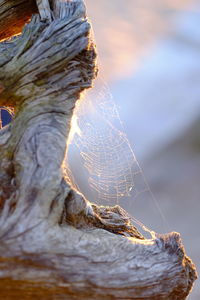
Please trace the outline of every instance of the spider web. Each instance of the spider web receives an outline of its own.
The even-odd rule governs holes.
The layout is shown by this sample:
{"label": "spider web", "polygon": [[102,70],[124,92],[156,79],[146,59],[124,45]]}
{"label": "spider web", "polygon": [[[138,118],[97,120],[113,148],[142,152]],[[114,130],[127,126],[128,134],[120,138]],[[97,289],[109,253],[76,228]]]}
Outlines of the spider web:
{"label": "spider web", "polygon": [[160,215],[163,220],[165,219],[150,189],[136,158],[126,135],[124,131],[123,124],[119,116],[118,109],[112,98],[108,87],[104,83],[100,88],[98,82],[95,88],[86,93],[76,106],[71,123],[71,129],[68,141],[68,150],[64,165],[66,178],[72,187],[85,196],[86,199],[99,205],[114,205],[118,204],[125,208],[133,222],[140,226],[144,234],[149,233],[151,238],[155,238],[155,232],[147,227],[141,222],[130,214],[132,210],[133,203],[139,195],[147,193],[156,205]]}
{"label": "spider web", "polygon": [[[68,151],[63,165],[66,178],[70,185],[86,197],[90,201],[102,205],[114,205],[119,204],[127,210],[127,203],[132,207],[135,198],[147,191],[156,205],[162,219],[165,219],[148,185],[141,169],[137,161],[127,137],[124,131],[123,124],[119,116],[118,109],[112,98],[107,85],[100,83],[101,87],[99,87],[99,82],[97,82],[96,87],[85,94],[76,106],[71,123],[71,129],[68,141]],[[151,230],[135,218],[130,215],[132,221],[140,226],[144,232],[150,233],[151,237],[155,237],[155,232]],[[0,124],[2,127],[2,112],[9,113],[12,118],[14,114],[13,109],[8,107],[0,107]]]}
{"label": "spider web", "polygon": [[[103,84],[97,97],[96,92],[99,88],[97,82],[97,87],[84,95],[84,98],[79,101],[72,119],[70,136],[68,143],[68,152],[66,162],[66,173],[67,179],[73,187],[85,195],[87,199],[102,205],[114,204],[123,202],[125,198],[129,197],[134,198],[141,193],[149,189],[144,180],[142,171],[137,161],[123,128],[123,125],[120,119],[117,106],[114,102],[107,86]],[[83,178],[87,178],[87,182],[83,182]]]}

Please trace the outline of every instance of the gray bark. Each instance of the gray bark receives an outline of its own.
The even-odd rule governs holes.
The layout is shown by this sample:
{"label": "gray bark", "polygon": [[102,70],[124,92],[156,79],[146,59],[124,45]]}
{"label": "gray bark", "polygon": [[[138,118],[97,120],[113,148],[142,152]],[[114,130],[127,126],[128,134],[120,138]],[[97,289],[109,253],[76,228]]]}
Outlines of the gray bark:
{"label": "gray bark", "polygon": [[[9,295],[9,286],[21,298],[26,299],[28,288],[31,284],[33,294],[46,299],[59,299],[53,296],[59,294],[62,299],[64,294],[66,299],[185,299],[190,291],[196,276],[195,267],[184,251],[179,234],[175,233],[159,236],[146,240],[133,225],[126,212],[119,207],[99,207],[90,203],[81,195],[72,189],[66,180],[63,168],[71,119],[75,105],[84,89],[90,88],[97,73],[96,60],[96,50],[90,35],[90,25],[86,17],[85,7],[82,0],[63,1],[59,0],[37,0],[39,14],[32,16],[30,23],[26,25],[21,35],[0,43],[0,106],[6,105],[15,108],[15,117],[11,124],[0,131],[0,286],[2,295]],[[13,22],[7,23],[1,11],[15,1],[0,1],[0,33],[5,31],[5,23],[8,28],[8,32],[12,33]],[[35,6],[32,0],[30,6],[31,13],[35,13]],[[11,16],[22,7],[13,7]],[[25,22],[23,14],[19,13],[21,24]]]}

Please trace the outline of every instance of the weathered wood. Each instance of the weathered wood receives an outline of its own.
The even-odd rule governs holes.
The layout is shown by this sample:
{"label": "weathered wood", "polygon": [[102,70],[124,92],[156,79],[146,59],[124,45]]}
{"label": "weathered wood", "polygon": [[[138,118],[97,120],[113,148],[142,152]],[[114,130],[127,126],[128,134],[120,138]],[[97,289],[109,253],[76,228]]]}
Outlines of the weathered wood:
{"label": "weathered wood", "polygon": [[71,119],[75,105],[84,89],[90,88],[97,73],[96,62],[96,50],[90,35],[90,25],[86,17],[83,0],[51,0],[37,0],[39,14],[33,16],[21,35],[10,40],[0,43],[0,106],[7,105],[14,107],[16,113],[13,122],[0,132],[0,275],[0,287],[2,294],[8,290],[9,285],[18,286],[17,292],[25,299],[27,287],[31,283],[35,292],[40,298],[47,285],[50,291],[57,293],[66,293],[65,298],[74,299],[165,299],[170,300],[186,298],[196,277],[195,267],[184,251],[179,234],[175,233],[159,236],[146,240],[132,224],[126,212],[119,207],[99,207],[90,203],[81,195],[72,189],[66,180],[63,168]]}
{"label": "weathered wood", "polygon": [[[147,240],[143,241],[136,239],[130,239],[112,234],[102,230],[93,230],[82,232],[72,227],[58,228],[53,232],[47,228],[48,230],[43,238],[42,236],[44,227],[37,229],[43,231],[37,234],[42,238],[37,242],[40,243],[40,247],[35,244],[35,236],[36,232],[33,232],[34,242],[24,234],[23,251],[19,251],[19,255],[11,253],[0,260],[1,275],[3,273],[5,278],[10,278],[19,281],[19,289],[25,290],[26,286],[33,282],[37,287],[36,294],[40,294],[39,286],[43,290],[46,286],[59,292],[65,287],[66,297],[72,294],[75,299],[161,299],[169,300],[172,299],[185,299],[189,292],[196,274],[191,267],[191,262],[186,258],[180,242],[179,234],[173,234],[153,240]],[[25,243],[30,246],[29,250],[24,248]],[[3,250],[8,252],[8,247]]]}

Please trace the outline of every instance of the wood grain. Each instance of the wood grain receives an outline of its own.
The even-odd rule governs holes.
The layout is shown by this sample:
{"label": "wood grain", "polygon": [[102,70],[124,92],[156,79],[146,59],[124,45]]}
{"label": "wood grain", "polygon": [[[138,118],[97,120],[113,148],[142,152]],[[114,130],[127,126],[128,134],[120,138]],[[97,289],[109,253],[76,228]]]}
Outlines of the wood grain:
{"label": "wood grain", "polygon": [[[11,124],[0,131],[0,276],[1,295],[8,295],[8,299],[12,299],[13,294],[9,290],[14,291],[18,298],[29,299],[27,294],[31,287],[32,294],[43,299],[51,299],[50,293],[54,293],[65,299],[164,299],[168,300],[186,299],[196,278],[195,266],[186,255],[178,233],[156,236],[150,240],[145,239],[133,225],[127,213],[119,207],[99,207],[88,202],[85,198],[70,187],[65,178],[63,166],[67,149],[67,143],[73,111],[82,91],[92,87],[92,81],[97,76],[96,50],[90,34],[90,24],[86,16],[85,6],[83,0],[74,0],[68,1],[56,0],[49,2],[41,0],[37,2],[39,14],[34,15],[29,24],[25,26],[22,34],[0,44],[0,106],[9,105],[15,109],[15,117]],[[5,17],[0,13],[0,26],[2,34],[6,23]]]}

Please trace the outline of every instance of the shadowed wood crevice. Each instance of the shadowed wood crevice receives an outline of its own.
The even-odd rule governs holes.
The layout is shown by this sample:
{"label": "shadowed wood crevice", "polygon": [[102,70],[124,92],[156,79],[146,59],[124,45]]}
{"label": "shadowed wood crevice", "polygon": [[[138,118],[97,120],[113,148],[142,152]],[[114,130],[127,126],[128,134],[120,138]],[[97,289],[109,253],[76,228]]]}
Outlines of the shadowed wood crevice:
{"label": "shadowed wood crevice", "polygon": [[24,25],[30,18],[32,14],[37,12],[37,6],[34,0],[0,0],[0,40],[8,38],[13,35],[15,34],[19,34],[21,31]]}
{"label": "shadowed wood crevice", "polygon": [[[80,101],[80,94],[86,89],[92,87],[92,81],[97,76],[96,50],[90,34],[90,24],[86,16],[85,6],[82,0],[63,1],[59,0],[38,0],[30,5],[31,14],[35,13],[36,2],[38,7],[38,13],[33,16],[20,35],[0,43],[0,106],[12,106],[15,110],[15,116],[10,125],[0,131],[0,258],[1,280],[0,287],[5,295],[9,285],[19,284],[16,291],[25,299],[27,287],[32,283],[32,292],[40,297],[47,287],[52,291],[73,299],[165,299],[170,300],[186,298],[196,277],[195,267],[184,251],[179,234],[173,233],[154,237],[148,240],[141,235],[126,212],[118,206],[112,207],[103,207],[90,203],[80,194],[71,188],[70,184],[66,181],[63,166],[67,149],[67,141],[70,129],[72,116],[76,101]],[[0,33],[5,32],[5,20],[0,13]],[[11,1],[0,1],[0,11],[6,10],[3,5],[12,5]],[[23,0],[21,5],[14,7],[12,12],[20,10]],[[24,22],[23,14],[19,14],[19,19]],[[8,25],[9,31],[13,27],[12,23]],[[27,13],[27,18],[31,16]]]}

